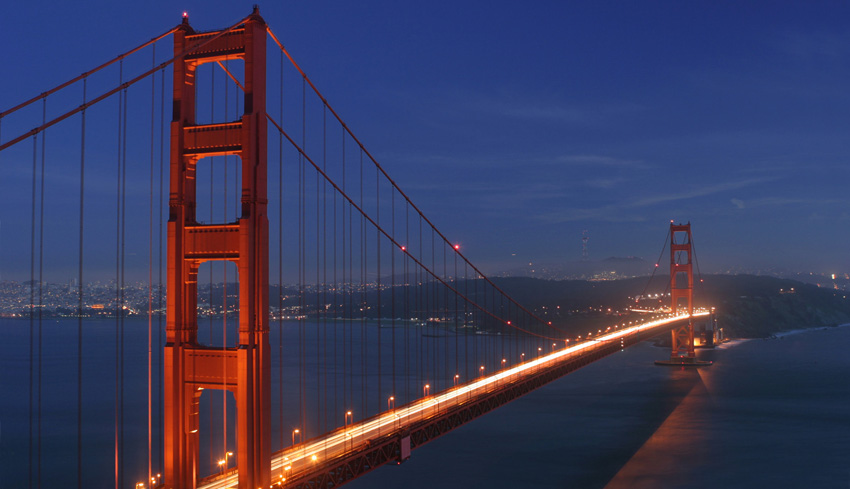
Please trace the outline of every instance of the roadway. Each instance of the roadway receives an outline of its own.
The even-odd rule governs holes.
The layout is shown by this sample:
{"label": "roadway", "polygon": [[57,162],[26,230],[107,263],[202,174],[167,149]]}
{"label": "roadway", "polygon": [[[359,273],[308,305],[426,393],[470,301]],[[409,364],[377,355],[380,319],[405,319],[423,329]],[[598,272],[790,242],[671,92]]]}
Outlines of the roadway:
{"label": "roadway", "polygon": [[[369,441],[435,416],[459,405],[499,389],[500,385],[513,384],[547,369],[575,359],[580,356],[592,354],[611,342],[632,334],[646,332],[685,319],[687,315],[671,316],[619,329],[610,328],[596,337],[571,346],[562,348],[536,358],[434,395],[430,395],[408,404],[385,412],[357,423],[350,423],[324,435],[280,451],[273,455],[271,464],[272,484],[285,483],[286,479],[300,478],[320,467],[323,462],[338,458],[355,449],[366,445]],[[199,482],[199,489],[224,489],[237,487],[238,475],[234,470],[223,476],[211,477]],[[695,312],[694,317],[707,316],[710,312]]]}

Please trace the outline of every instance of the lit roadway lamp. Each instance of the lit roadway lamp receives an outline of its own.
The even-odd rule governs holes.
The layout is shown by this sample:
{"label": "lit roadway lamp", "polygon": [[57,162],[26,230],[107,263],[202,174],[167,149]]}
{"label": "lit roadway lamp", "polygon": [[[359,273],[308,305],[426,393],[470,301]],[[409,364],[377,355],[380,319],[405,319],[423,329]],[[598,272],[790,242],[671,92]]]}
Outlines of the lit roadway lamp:
{"label": "lit roadway lamp", "polygon": [[[150,482],[150,487],[152,488],[158,486],[158,479],[161,478],[161,474],[157,473],[155,477],[151,475]],[[137,483],[142,485],[138,487],[143,487],[145,486],[141,483]]]}
{"label": "lit roadway lamp", "polygon": [[506,368],[505,367],[506,361],[507,360],[503,358],[501,361],[502,369]]}
{"label": "lit roadway lamp", "polygon": [[485,367],[482,365],[479,370],[480,370],[480,374],[482,378],[484,375],[484,373]]}
{"label": "lit roadway lamp", "polygon": [[394,396],[390,396],[388,399],[388,410],[390,410],[394,409],[394,404],[395,400]]}
{"label": "lit roadway lamp", "polygon": [[423,387],[423,397],[427,397],[429,394],[430,388],[430,384],[425,384]]}
{"label": "lit roadway lamp", "polygon": [[[349,436],[351,439],[351,445],[353,448],[353,435],[349,433],[347,428],[349,424],[353,424],[353,414],[350,410],[345,413],[344,421],[343,438],[343,443],[345,443],[345,436]],[[313,454],[313,461],[316,461],[316,456]]]}
{"label": "lit roadway lamp", "polygon": [[521,353],[521,362],[524,362],[525,353]]}
{"label": "lit roadway lamp", "polygon": [[300,430],[298,429],[294,429],[292,432],[292,445],[294,445],[296,444],[295,440],[297,434],[300,442],[301,441]]}
{"label": "lit roadway lamp", "polygon": [[455,374],[454,379],[453,377],[454,382],[454,386],[457,386],[459,382],[459,374]]}
{"label": "lit roadway lamp", "polygon": [[221,460],[218,461],[218,463],[219,467],[222,472],[228,469],[229,463],[229,458],[233,456],[233,452],[226,452],[225,454],[225,458]]}

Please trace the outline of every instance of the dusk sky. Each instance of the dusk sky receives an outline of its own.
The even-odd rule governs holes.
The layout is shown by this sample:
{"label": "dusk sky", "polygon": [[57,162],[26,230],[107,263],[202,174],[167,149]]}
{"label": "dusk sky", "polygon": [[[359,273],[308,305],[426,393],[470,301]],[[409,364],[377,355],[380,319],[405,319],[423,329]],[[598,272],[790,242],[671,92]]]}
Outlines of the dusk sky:
{"label": "dusk sky", "polygon": [[[490,273],[531,263],[555,263],[580,260],[582,231],[588,230],[590,259],[634,255],[655,261],[670,221],[691,221],[702,271],[781,267],[796,271],[850,273],[850,2],[828,2],[349,2],[260,2],[260,13],[341,116],[398,183],[449,238],[462,243],[466,256]],[[9,2],[3,8],[0,25],[4,73],[0,80],[0,112],[87,70],[179,24],[183,10],[198,31],[225,27],[250,13],[252,2],[149,1],[143,2]],[[18,209],[3,208],[0,246],[11,249],[13,212],[29,213],[29,200]],[[0,173],[31,170],[31,160],[0,155]],[[10,138],[5,124],[0,127],[0,142]],[[29,259],[4,255],[4,261]],[[28,241],[29,228],[19,230]]]}

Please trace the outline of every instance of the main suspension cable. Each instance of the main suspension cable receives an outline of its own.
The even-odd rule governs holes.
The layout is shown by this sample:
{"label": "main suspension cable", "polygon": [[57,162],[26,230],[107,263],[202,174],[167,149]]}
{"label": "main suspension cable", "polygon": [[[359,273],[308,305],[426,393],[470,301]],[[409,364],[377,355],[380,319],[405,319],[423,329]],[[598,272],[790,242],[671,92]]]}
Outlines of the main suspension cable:
{"label": "main suspension cable", "polygon": [[[181,59],[186,55],[201,48],[243,24],[250,17],[246,17],[238,22],[210,37],[189,47],[180,53],[149,70],[148,70],[126,82],[122,82],[118,86],[63,114],[43,123],[39,126],[5,143],[0,144],[0,152],[9,147],[58,123],[84,110],[148,77],[153,73],[174,63],[176,60]],[[123,58],[116,59],[121,65],[123,62]],[[8,111],[1,114],[4,115],[12,111]]]}
{"label": "main suspension cable", "polygon": [[154,44],[158,41],[175,32],[179,27],[179,25],[172,28],[166,32],[108,61],[93,69],[83,73],[55,87],[40,94],[5,111],[0,113],[0,119],[37,101],[43,99],[56,92],[81,80],[85,80],[89,76],[105,68],[150,45]]}

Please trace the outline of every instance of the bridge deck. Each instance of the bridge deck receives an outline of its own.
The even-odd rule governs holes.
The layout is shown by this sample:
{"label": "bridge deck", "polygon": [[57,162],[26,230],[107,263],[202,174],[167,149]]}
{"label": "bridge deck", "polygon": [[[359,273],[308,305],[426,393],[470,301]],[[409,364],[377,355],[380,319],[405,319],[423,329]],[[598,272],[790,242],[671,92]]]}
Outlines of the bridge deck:
{"label": "bridge deck", "polygon": [[[687,319],[686,315],[663,318],[638,325],[605,333],[598,337],[551,353],[386,412],[360,422],[341,427],[325,435],[277,452],[272,457],[272,483],[290,487],[332,487],[357,477],[388,462],[399,462],[413,449],[493,409],[566,374],[618,350],[669,330],[677,324]],[[235,469],[224,474],[206,478],[198,486],[204,489],[222,489],[236,487],[238,475]],[[695,313],[695,318],[709,313]]]}

